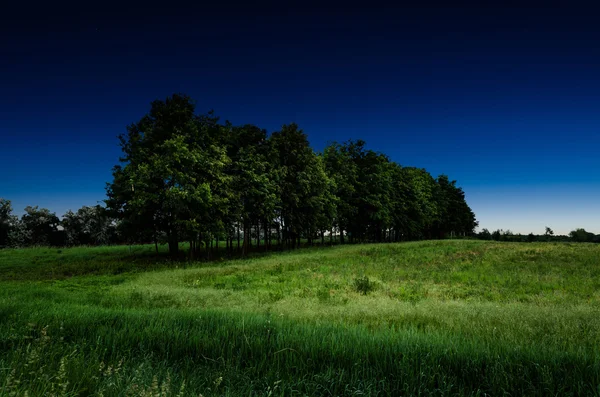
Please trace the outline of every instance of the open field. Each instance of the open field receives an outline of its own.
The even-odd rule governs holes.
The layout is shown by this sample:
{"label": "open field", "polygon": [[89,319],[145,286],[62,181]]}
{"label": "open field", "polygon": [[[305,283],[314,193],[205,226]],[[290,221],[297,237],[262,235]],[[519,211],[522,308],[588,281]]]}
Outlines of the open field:
{"label": "open field", "polygon": [[600,245],[564,243],[503,243],[457,240],[327,247],[257,256],[244,260],[185,263],[154,257],[154,246],[58,249],[40,248],[0,251],[0,395],[86,395],[309,395],[600,395]]}

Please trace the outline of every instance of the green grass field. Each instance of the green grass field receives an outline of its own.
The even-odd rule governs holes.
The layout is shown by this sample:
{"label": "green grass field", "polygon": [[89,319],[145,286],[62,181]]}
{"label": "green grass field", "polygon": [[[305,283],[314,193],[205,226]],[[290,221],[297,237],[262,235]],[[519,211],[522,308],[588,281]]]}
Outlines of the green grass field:
{"label": "green grass field", "polygon": [[178,395],[306,396],[369,395],[600,395],[600,246],[591,244],[505,243],[458,240],[326,247],[271,254],[240,260],[204,262],[173,262],[153,255],[154,246],[57,249],[0,250],[0,396],[27,395],[165,396]]}

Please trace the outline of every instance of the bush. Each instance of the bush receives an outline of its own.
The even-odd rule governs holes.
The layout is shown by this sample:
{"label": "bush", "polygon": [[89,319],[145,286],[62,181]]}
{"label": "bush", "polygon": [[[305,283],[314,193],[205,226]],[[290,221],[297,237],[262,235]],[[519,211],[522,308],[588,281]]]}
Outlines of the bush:
{"label": "bush", "polygon": [[355,278],[354,281],[354,288],[355,290],[363,295],[367,295],[369,292],[374,290],[374,283],[370,281],[368,277],[366,276],[362,276],[364,277]]}

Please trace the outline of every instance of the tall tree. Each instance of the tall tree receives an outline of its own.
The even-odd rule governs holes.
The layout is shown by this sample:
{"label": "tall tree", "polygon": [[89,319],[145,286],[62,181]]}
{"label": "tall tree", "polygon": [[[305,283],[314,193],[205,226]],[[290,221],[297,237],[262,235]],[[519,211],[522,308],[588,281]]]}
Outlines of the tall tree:
{"label": "tall tree", "polygon": [[360,140],[340,144],[334,143],[327,147],[324,154],[327,170],[336,183],[338,194],[340,198],[338,222],[342,230],[347,230],[351,240],[359,239],[360,240],[369,239],[381,241],[384,233],[391,225],[391,212],[390,191],[392,182],[388,158],[384,155],[365,148],[365,142]]}
{"label": "tall tree", "polygon": [[347,232],[351,221],[356,217],[358,210],[354,203],[354,197],[358,180],[358,172],[356,164],[353,162],[348,150],[348,144],[341,144],[334,142],[326,147],[323,152],[323,160],[326,172],[331,181],[333,189],[333,194],[337,199],[335,215],[332,226],[338,229],[341,243],[345,242],[345,232]]}
{"label": "tall tree", "polygon": [[432,228],[435,222],[438,217],[439,211],[435,198],[435,180],[426,170],[412,167],[404,167],[403,171],[407,180],[407,185],[410,189],[409,197],[410,195],[408,214],[409,212],[409,226],[406,233],[407,238],[411,239],[432,238]]}
{"label": "tall tree", "polygon": [[438,237],[442,238],[449,233],[451,236],[462,235],[471,235],[477,225],[474,214],[466,202],[464,192],[461,188],[456,186],[456,181],[450,181],[446,175],[440,175],[436,180],[435,198],[437,203],[438,212],[438,216],[434,225],[435,231]]}
{"label": "tall tree", "polygon": [[328,183],[327,178],[320,160],[310,146],[305,133],[295,124],[281,126],[281,130],[273,133],[269,139],[271,152],[270,157],[272,161],[273,172],[277,185],[277,193],[280,198],[279,215],[283,225],[284,238],[291,247],[299,245],[302,234],[309,238],[318,228],[316,216],[319,207],[323,205],[323,199],[317,195],[325,193],[320,189],[325,189]]}
{"label": "tall tree", "polygon": [[228,171],[232,176],[236,199],[234,202],[238,204],[237,209],[232,205],[233,211],[239,215],[239,220],[243,230],[244,240],[243,249],[246,254],[251,243],[251,231],[254,226],[258,233],[261,222],[267,235],[275,216],[275,210],[278,204],[277,187],[271,173],[270,163],[268,159],[269,150],[266,131],[252,125],[246,125],[241,127],[231,127],[227,146],[228,154],[232,160]]}
{"label": "tall tree", "polygon": [[321,157],[316,155],[311,157],[304,172],[300,173],[299,177],[299,181],[303,198],[300,202],[300,215],[299,219],[302,232],[311,245],[318,232],[323,242],[325,230],[330,230],[336,211],[337,198],[334,192],[334,182],[327,176],[323,162]]}
{"label": "tall tree", "polygon": [[[223,177],[223,170],[228,161],[224,148],[215,143],[216,123],[214,117],[199,117],[195,115],[195,104],[185,95],[176,94],[163,101],[154,101],[148,114],[138,122],[129,126],[126,133],[119,136],[123,153],[122,164],[114,168],[114,182],[107,187],[107,205],[123,219],[145,219],[156,233],[165,233],[171,255],[177,255],[180,241],[184,239],[194,242],[199,239],[199,234],[207,230],[205,221],[211,221],[210,214],[213,198],[211,187]],[[135,227],[146,226],[134,222]]]}

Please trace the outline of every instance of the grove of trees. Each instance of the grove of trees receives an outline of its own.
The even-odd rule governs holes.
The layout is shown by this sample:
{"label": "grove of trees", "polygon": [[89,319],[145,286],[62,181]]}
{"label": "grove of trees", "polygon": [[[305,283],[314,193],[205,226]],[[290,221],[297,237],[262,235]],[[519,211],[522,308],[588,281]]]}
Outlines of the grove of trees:
{"label": "grove of trees", "polygon": [[235,126],[228,122],[220,123],[213,113],[197,115],[194,102],[187,95],[175,94],[163,100],[152,101],[149,113],[127,127],[127,132],[119,136],[123,156],[113,170],[113,181],[107,184],[105,206],[84,207],[75,212],[69,211],[60,219],[45,209],[27,207],[22,218],[13,217],[10,202],[0,198],[0,246],[104,244],[138,242],[166,243],[172,255],[177,256],[181,242],[188,243],[190,257],[198,256],[213,244],[224,246],[227,251],[256,249],[289,248],[335,239],[340,243],[397,241],[472,235],[477,224],[474,214],[466,202],[463,190],[445,175],[435,178],[423,169],[402,166],[392,161],[384,154],[367,149],[364,141],[332,142],[319,154],[312,149],[304,132],[295,124],[285,125],[271,134],[255,125]]}
{"label": "grove of trees", "polygon": [[553,230],[546,226],[544,234],[534,234],[532,233],[525,235],[518,233],[513,233],[512,231],[499,229],[492,232],[485,228],[475,235],[478,239],[511,242],[581,242],[600,243],[600,235],[596,235],[581,228],[571,231],[568,236],[566,235],[555,235]]}

